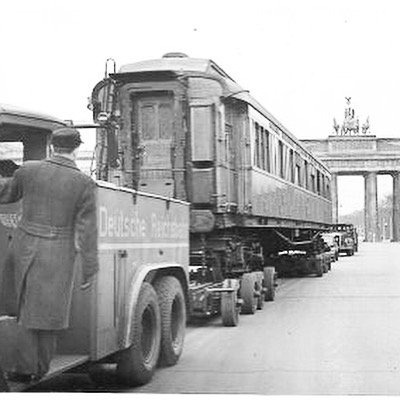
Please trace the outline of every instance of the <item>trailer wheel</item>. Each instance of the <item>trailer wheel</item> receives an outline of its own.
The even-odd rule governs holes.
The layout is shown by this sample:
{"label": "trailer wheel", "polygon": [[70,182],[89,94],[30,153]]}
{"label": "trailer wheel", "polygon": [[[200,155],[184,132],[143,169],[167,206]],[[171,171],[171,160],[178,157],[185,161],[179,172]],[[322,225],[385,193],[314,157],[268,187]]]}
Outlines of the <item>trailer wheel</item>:
{"label": "trailer wheel", "polygon": [[257,306],[257,299],[255,296],[255,281],[253,275],[249,273],[246,273],[242,275],[240,290],[240,295],[243,301],[241,310],[243,314],[254,314],[256,310]]}
{"label": "trailer wheel", "polygon": [[222,322],[224,326],[237,326],[239,319],[239,309],[237,306],[237,297],[236,292],[232,291],[233,292],[223,292],[221,298],[221,310]]}
{"label": "trailer wheel", "polygon": [[263,271],[264,275],[264,285],[267,290],[266,291],[264,298],[265,301],[274,301],[275,295],[275,268],[273,267],[265,267]]}
{"label": "trailer wheel", "polygon": [[170,366],[176,364],[183,350],[186,324],[186,307],[184,294],[180,283],[178,279],[172,276],[166,276],[157,281],[154,286],[157,294],[161,313],[161,344],[160,363],[165,366]]}
{"label": "trailer wheel", "polygon": [[316,274],[317,277],[322,277],[324,272],[324,269],[322,261],[320,258],[316,258],[314,261],[315,264]]}
{"label": "trailer wheel", "polygon": [[260,272],[253,272],[253,274],[255,282],[255,288],[257,293],[256,302],[257,306],[257,310],[262,310],[264,306],[264,302],[263,285],[263,274]]}
{"label": "trailer wheel", "polygon": [[323,259],[322,258],[323,268],[323,273],[327,273],[329,269],[328,265],[328,261],[325,259],[325,255]]}
{"label": "trailer wheel", "polygon": [[128,386],[138,386],[149,382],[153,375],[159,358],[161,338],[161,322],[160,311],[156,292],[152,286],[148,283],[144,282],[141,287],[137,304],[131,322],[131,346],[121,352],[117,367],[117,377],[120,382]]}

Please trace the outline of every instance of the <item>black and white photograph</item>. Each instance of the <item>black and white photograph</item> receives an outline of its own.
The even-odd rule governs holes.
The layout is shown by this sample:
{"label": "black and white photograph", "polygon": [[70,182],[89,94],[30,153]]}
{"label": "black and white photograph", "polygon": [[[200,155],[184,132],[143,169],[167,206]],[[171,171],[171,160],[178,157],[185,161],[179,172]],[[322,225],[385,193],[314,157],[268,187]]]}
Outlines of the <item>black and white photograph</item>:
{"label": "black and white photograph", "polygon": [[0,0],[0,385],[1,398],[28,392],[33,396],[111,394],[203,396],[400,396],[400,2],[393,0],[169,0],[34,0]]}

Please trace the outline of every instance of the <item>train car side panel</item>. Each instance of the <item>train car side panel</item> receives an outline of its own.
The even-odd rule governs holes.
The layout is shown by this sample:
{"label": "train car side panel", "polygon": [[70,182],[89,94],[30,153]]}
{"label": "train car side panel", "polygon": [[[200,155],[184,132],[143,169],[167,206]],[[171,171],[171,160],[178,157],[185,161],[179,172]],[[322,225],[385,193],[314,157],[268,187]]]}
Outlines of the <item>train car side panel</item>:
{"label": "train car side panel", "polygon": [[251,202],[253,215],[272,217],[278,219],[305,221],[326,224],[330,223],[331,218],[330,201],[307,191],[279,178],[260,170],[252,169],[252,195]]}

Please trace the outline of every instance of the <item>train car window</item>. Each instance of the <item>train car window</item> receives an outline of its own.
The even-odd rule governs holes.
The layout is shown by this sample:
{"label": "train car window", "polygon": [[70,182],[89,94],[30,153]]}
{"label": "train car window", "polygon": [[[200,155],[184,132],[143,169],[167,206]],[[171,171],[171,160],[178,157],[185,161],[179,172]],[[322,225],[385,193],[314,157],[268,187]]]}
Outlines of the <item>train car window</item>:
{"label": "train car window", "polygon": [[256,122],[256,126],[257,144],[258,144],[257,151],[257,167],[262,168],[262,144],[263,146],[262,137],[262,130],[261,126],[257,123]]}
{"label": "train car window", "polygon": [[326,197],[329,201],[331,198],[330,187],[329,182],[326,186]]}
{"label": "train car window", "polygon": [[300,165],[296,164],[295,173],[295,181],[294,183],[299,186],[301,186],[301,169]]}
{"label": "train car window", "polygon": [[168,139],[172,138],[173,126],[173,120],[172,105],[170,101],[165,103],[153,99],[153,101],[147,100],[139,101],[138,105],[139,107],[139,122],[142,140],[149,140]]}
{"label": "train car window", "polygon": [[158,139],[158,133],[156,127],[156,113],[155,106],[152,104],[148,105],[142,105],[140,112],[142,132],[142,138],[145,140],[154,140]]}
{"label": "train car window", "polygon": [[316,188],[317,194],[321,195],[321,175],[319,171],[317,171]]}
{"label": "train car window", "polygon": [[279,172],[279,176],[282,178],[284,178],[284,156],[284,146],[282,142],[280,140],[278,143],[278,158],[279,166],[278,170]]}
{"label": "train car window", "polygon": [[191,109],[192,143],[192,161],[208,161],[213,159],[213,133],[214,129],[213,116],[213,111],[212,106],[193,106]]}
{"label": "train car window", "polygon": [[173,135],[173,119],[172,104],[170,103],[160,103],[158,113],[159,111],[159,129],[160,129],[159,133],[160,139],[171,139]]}
{"label": "train car window", "polygon": [[271,136],[271,160],[271,172],[276,175],[278,175],[278,163],[277,140],[275,136]]}
{"label": "train car window", "polygon": [[307,189],[309,189],[309,170],[308,163],[305,159],[304,162],[304,187]]}
{"label": "train car window", "polygon": [[289,151],[289,166],[290,176],[289,178],[292,183],[294,183],[295,179],[295,167],[294,156],[294,152],[291,148]]}
{"label": "train car window", "polygon": [[265,139],[264,130],[262,126],[259,127],[260,139],[260,169],[261,167],[264,171],[266,169],[265,166]]}
{"label": "train car window", "polygon": [[254,122],[254,136],[255,140],[254,147],[254,165],[258,167],[259,167],[259,138],[258,127],[258,123]]}
{"label": "train car window", "polygon": [[316,193],[315,192],[316,190],[315,181],[315,175],[313,174],[311,174],[311,188],[310,188],[312,192]]}
{"label": "train car window", "polygon": [[265,167],[266,171],[271,172],[270,153],[270,136],[269,132],[265,129],[264,128],[265,142]]}

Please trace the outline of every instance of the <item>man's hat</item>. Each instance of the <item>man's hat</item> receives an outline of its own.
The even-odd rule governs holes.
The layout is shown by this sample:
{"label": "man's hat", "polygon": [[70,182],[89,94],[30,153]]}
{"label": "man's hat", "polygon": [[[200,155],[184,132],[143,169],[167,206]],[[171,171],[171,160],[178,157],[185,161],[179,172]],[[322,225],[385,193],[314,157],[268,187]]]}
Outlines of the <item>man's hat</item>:
{"label": "man's hat", "polygon": [[76,129],[69,127],[65,127],[54,130],[52,134],[51,139],[51,143],[54,147],[58,148],[74,150],[76,148],[82,143],[83,143],[81,139],[80,134]]}

